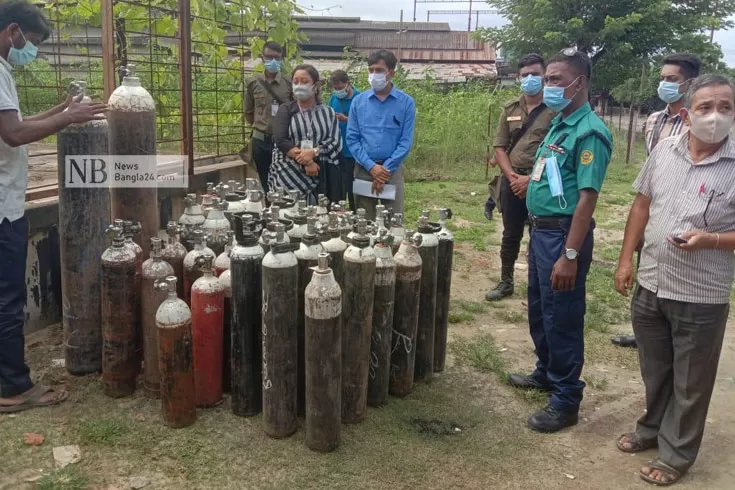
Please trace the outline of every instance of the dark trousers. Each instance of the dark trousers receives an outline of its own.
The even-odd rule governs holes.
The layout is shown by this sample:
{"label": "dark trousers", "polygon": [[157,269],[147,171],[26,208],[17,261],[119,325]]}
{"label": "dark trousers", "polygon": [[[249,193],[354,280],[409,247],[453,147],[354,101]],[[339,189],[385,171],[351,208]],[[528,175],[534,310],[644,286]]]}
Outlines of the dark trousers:
{"label": "dark trousers", "polygon": [[714,386],[729,310],[729,304],[714,305],[683,302],[659,298],[650,291],[638,286],[633,302],[632,321],[637,343],[642,376],[646,392],[646,412],[638,421],[636,431],[639,438],[658,441],[660,459],[667,464],[684,472],[695,462],[702,440],[709,406]]}
{"label": "dark trousers", "polygon": [[529,262],[528,296],[530,333],[534,343],[537,357],[536,368],[532,376],[539,382],[553,387],[550,404],[559,411],[576,413],[583,398],[584,383],[580,378],[584,362],[584,327],[586,280],[592,259],[594,242],[593,235],[594,224],[592,224],[578,255],[576,280],[574,290],[565,292],[553,291],[551,278],[553,266],[562,255],[571,220],[561,229],[542,229],[534,226],[531,231]]}
{"label": "dark trousers", "polygon": [[270,138],[266,141],[261,140],[253,137],[251,141],[252,147],[252,155],[258,173],[262,188],[266,194],[269,192],[268,183],[268,176],[272,161],[272,152],[273,148],[272,141]]}
{"label": "dark trousers", "polygon": [[22,393],[33,387],[28,366],[24,363],[24,335],[23,331],[25,318],[24,310],[26,299],[25,272],[29,229],[27,219],[24,217],[12,222],[5,218],[0,224],[0,397],[11,397]]}
{"label": "dark trousers", "polygon": [[331,203],[347,199],[351,210],[355,210],[354,204],[353,185],[355,160],[352,158],[340,157],[339,165],[327,165],[327,195]]}
{"label": "dark trousers", "polygon": [[525,198],[519,198],[514,195],[511,189],[508,179],[503,176],[501,180],[501,190],[500,194],[502,202],[501,206],[503,210],[502,216],[503,224],[503,233],[500,252],[502,268],[501,271],[503,281],[513,281],[514,266],[519,254],[524,231],[525,224],[528,218],[528,212]]}

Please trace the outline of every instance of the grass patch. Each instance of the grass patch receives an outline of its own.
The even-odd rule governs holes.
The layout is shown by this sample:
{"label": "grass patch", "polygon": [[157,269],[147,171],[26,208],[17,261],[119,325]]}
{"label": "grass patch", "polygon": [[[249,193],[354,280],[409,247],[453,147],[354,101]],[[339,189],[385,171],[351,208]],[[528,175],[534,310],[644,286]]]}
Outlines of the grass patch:
{"label": "grass patch", "polygon": [[501,382],[506,382],[508,374],[507,368],[507,364],[493,338],[489,333],[471,340],[461,339],[456,340],[449,345],[450,352],[453,353],[457,361],[461,364],[470,366],[479,371],[482,372],[495,374]]}
{"label": "grass patch", "polygon": [[118,419],[93,419],[81,422],[78,428],[80,439],[84,444],[95,444],[112,446],[116,444],[129,430],[126,424],[122,421]]}
{"label": "grass patch", "polygon": [[603,391],[608,387],[609,383],[608,378],[603,375],[595,375],[591,374],[589,375],[585,375],[584,378],[585,381],[589,387],[596,390]]}
{"label": "grass patch", "polygon": [[57,470],[50,474],[46,475],[38,482],[38,490],[84,490],[89,488],[89,481],[85,474],[76,466],[70,465],[63,469]]}
{"label": "grass patch", "polygon": [[448,319],[449,323],[455,324],[460,323],[470,323],[475,319],[475,315],[487,311],[487,305],[481,302],[462,300],[451,300],[450,305],[450,310]]}
{"label": "grass patch", "polygon": [[614,289],[614,266],[597,263],[593,262],[587,278],[587,294],[585,323],[588,329],[604,333],[609,332],[612,325],[630,322],[630,298],[622,296]]}
{"label": "grass patch", "polygon": [[527,313],[509,309],[503,309],[505,310],[500,310],[496,313],[496,317],[500,320],[507,323],[516,324],[522,324],[528,322],[528,318]]}

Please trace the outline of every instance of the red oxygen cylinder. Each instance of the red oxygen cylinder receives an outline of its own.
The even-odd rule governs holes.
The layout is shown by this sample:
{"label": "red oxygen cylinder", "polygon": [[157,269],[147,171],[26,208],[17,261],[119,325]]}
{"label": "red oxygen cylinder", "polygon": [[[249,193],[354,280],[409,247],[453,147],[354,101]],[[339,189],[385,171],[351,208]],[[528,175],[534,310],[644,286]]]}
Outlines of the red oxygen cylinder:
{"label": "red oxygen cylinder", "polygon": [[183,298],[187,304],[191,307],[191,289],[194,282],[202,276],[202,272],[196,265],[196,259],[201,256],[206,254],[215,256],[213,251],[206,246],[206,239],[202,230],[195,230],[193,233],[193,238],[194,248],[184,257],[184,294]]}
{"label": "red oxygen cylinder", "polygon": [[232,327],[232,303],[231,272],[228,268],[217,278],[223,287],[225,296],[224,309],[223,338],[223,392],[229,393],[230,391],[232,366],[231,368],[231,351],[232,341],[231,337]]}
{"label": "red oxygen cylinder", "polygon": [[222,401],[223,334],[225,291],[224,287],[214,275],[213,262],[215,256],[207,254],[196,258],[196,266],[203,272],[203,276],[195,281],[191,290],[192,334],[197,407],[210,407],[218,404]]}
{"label": "red oxygen cylinder", "polygon": [[230,269],[230,256],[232,247],[234,232],[231,230],[226,232],[227,240],[225,245],[225,249],[215,260],[214,264],[216,277],[220,277],[223,272]]}

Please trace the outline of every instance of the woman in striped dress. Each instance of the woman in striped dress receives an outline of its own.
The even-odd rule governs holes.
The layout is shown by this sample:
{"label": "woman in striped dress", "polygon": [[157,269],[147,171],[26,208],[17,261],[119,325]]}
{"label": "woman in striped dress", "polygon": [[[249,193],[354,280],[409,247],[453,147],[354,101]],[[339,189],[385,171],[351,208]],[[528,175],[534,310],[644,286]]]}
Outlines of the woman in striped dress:
{"label": "woman in striped dress", "polygon": [[288,190],[298,190],[309,204],[316,204],[317,193],[323,193],[326,188],[326,165],[339,165],[339,155],[342,148],[342,140],[337,118],[333,109],[321,103],[318,95],[319,73],[312,65],[299,65],[293,70],[292,83],[295,100],[282,104],[273,120],[273,136],[274,140],[273,159],[268,178],[268,184],[271,189],[282,187]]}

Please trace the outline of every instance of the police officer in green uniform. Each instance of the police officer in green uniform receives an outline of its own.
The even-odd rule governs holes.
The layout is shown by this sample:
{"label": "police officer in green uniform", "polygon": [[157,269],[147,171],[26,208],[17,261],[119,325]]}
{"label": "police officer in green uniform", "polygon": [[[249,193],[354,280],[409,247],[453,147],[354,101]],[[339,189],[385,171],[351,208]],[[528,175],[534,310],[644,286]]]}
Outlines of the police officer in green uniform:
{"label": "police officer in green uniform", "polygon": [[554,432],[576,424],[585,385],[580,379],[584,361],[584,327],[586,279],[592,261],[594,220],[593,215],[612,152],[612,137],[606,126],[592,110],[588,100],[592,64],[587,56],[573,48],[567,48],[549,61],[545,75],[544,102],[548,108],[559,113],[552,121],[550,130],[537,152],[527,192],[527,204],[532,228],[530,241],[528,298],[530,330],[537,356],[536,370],[529,375],[511,375],[508,382],[516,388],[542,390],[552,394],[548,405],[528,418],[529,427],[540,432]]}

